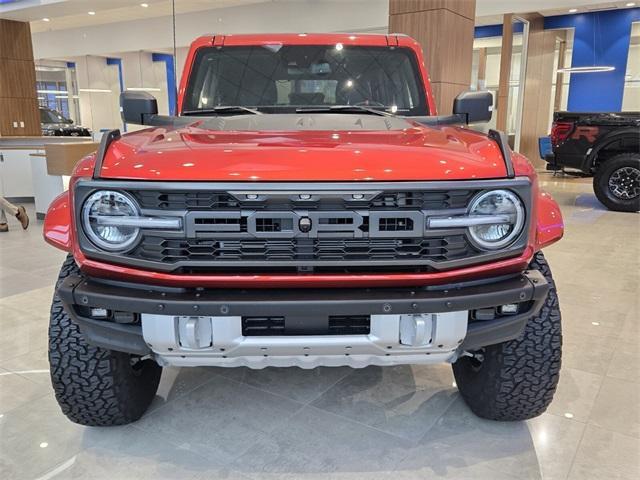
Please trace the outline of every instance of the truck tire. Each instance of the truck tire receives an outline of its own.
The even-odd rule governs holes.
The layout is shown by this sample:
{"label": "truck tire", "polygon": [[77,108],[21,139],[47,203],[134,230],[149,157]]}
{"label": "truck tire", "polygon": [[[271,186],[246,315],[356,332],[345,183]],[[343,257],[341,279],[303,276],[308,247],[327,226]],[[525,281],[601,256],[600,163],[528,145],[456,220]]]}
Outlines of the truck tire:
{"label": "truck tire", "polygon": [[595,194],[599,201],[612,211],[635,212],[640,210],[640,153],[623,153],[610,158],[601,164],[596,171],[593,182]]}
{"label": "truck tire", "polygon": [[[160,379],[162,368],[153,360],[142,360],[126,353],[108,350],[88,344],[77,326],[65,311],[58,295],[54,293],[51,310],[49,332],[49,358],[51,379],[56,398],[64,414],[73,422],[88,426],[106,426],[127,424],[140,418],[147,409],[154,397]],[[77,274],[79,270],[72,256],[68,256],[63,264],[59,275],[58,284],[70,274]]]}
{"label": "truck tire", "polygon": [[529,267],[541,271],[551,286],[546,300],[538,314],[528,320],[525,330],[519,338],[499,344],[488,346],[480,350],[477,357],[463,356],[453,364],[453,370],[458,388],[464,400],[474,413],[483,418],[502,421],[519,421],[535,417],[543,413],[551,402],[558,382],[561,363],[561,349],[562,345],[561,320],[557,293],[550,269],[542,253],[537,253]]}

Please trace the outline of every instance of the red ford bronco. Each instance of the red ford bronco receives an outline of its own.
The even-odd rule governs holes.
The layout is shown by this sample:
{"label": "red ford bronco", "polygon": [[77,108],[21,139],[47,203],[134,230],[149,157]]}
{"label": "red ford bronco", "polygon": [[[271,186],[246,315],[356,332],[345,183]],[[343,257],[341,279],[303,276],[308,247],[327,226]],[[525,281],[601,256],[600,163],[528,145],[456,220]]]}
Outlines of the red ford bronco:
{"label": "red ford bronco", "polygon": [[562,238],[564,224],[556,202],[540,190],[534,169],[525,157],[510,150],[503,133],[480,134],[465,125],[491,119],[492,99],[488,92],[466,92],[455,98],[453,115],[438,117],[422,53],[417,42],[403,35],[271,34],[200,37],[192,44],[179,88],[177,116],[158,116],[156,100],[146,92],[125,92],[120,96],[123,120],[150,127],[123,136],[116,130],[105,133],[98,151],[78,162],[68,190],[53,202],[45,220],[44,239],[70,254],[62,267],[51,310],[49,352],[52,380],[59,406],[72,421],[86,425],[126,424],[140,418],[154,397],[163,366],[278,367],[351,366],[452,363],[458,389],[472,410],[484,418],[515,421],[539,415],[549,405],[558,382],[561,354],[560,310],[551,271],[540,249]]}

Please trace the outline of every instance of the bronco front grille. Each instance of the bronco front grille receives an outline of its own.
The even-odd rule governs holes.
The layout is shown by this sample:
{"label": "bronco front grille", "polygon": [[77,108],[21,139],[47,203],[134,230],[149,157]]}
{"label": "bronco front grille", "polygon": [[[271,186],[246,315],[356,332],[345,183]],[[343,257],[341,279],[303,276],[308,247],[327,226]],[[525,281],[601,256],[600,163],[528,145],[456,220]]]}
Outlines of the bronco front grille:
{"label": "bronco front grille", "polygon": [[77,225],[82,223],[79,211],[84,199],[98,188],[120,190],[136,201],[142,216],[179,220],[178,227],[163,229],[148,227],[141,229],[137,243],[127,252],[107,252],[97,249],[79,228],[81,247],[88,257],[150,270],[186,274],[234,274],[295,273],[303,275],[315,273],[417,273],[450,269],[517,254],[526,246],[526,235],[507,249],[497,252],[480,251],[472,242],[465,227],[433,228],[429,226],[430,218],[466,215],[470,203],[482,190],[494,188],[512,188],[524,199],[530,198],[530,184],[526,179],[449,182],[293,183],[220,183],[87,181],[77,183],[75,189]]}
{"label": "bronco front grille", "polygon": [[325,196],[315,201],[301,201],[294,198],[280,198],[268,197],[261,201],[249,201],[220,191],[173,191],[151,190],[135,190],[128,192],[134,196],[143,209],[178,210],[198,209],[203,210],[238,209],[247,208],[263,210],[287,210],[301,207],[316,210],[361,208],[370,209],[424,209],[435,210],[465,208],[471,198],[478,190],[464,189],[457,190],[451,189],[436,191],[407,191],[385,192],[377,194],[371,198],[359,200],[354,198],[347,201],[341,198]]}
{"label": "bronco front grille", "polygon": [[442,237],[407,239],[398,238],[376,239],[228,239],[221,240],[205,239],[170,239],[146,236],[130,256],[146,260],[165,263],[188,262],[204,262],[213,260],[254,261],[267,261],[271,260],[292,261],[300,260],[317,261],[329,260],[346,261],[431,259],[435,261],[443,261],[463,258],[473,253],[473,249],[462,234]]}

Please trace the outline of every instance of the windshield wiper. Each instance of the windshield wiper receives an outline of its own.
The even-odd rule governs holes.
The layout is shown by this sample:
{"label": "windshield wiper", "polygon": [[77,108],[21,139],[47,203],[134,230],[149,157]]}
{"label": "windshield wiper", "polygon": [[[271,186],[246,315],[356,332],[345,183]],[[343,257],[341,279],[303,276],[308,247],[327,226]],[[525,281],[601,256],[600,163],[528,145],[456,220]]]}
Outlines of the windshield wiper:
{"label": "windshield wiper", "polygon": [[240,106],[217,106],[211,108],[203,109],[187,110],[182,112],[183,115],[212,115],[229,114],[248,113],[260,115],[264,113],[248,107]]}
{"label": "windshield wiper", "polygon": [[300,108],[296,109],[296,113],[350,113],[363,113],[382,116],[395,116],[390,113],[375,108],[358,105],[335,105],[331,106],[317,106]]}

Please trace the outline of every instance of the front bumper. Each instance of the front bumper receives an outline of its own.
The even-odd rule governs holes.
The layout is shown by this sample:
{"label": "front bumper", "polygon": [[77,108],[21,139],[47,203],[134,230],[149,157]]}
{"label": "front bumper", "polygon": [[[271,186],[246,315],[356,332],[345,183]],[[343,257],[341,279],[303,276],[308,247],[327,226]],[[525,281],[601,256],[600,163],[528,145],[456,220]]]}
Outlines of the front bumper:
{"label": "front bumper", "polygon": [[[346,365],[357,366],[454,361],[461,352],[503,342],[520,336],[529,318],[537,313],[547,295],[549,284],[538,270],[530,270],[518,275],[486,282],[471,282],[441,287],[412,288],[239,290],[159,288],[155,286],[109,282],[81,276],[68,276],[57,289],[66,309],[89,343],[105,348],[140,355],[153,354],[159,363],[189,366],[203,365],[264,367],[294,365],[310,368],[321,365]],[[305,334],[306,325],[334,315],[369,315],[371,331],[365,335],[329,335]],[[299,330],[294,336],[242,336],[242,317],[277,316],[292,320]],[[181,319],[198,319],[206,322],[211,342],[198,347],[181,341]],[[142,322],[125,324],[91,318],[87,313],[91,308],[132,313]],[[477,321],[469,312],[514,303],[521,305],[518,314]],[[415,319],[427,332],[422,343],[413,346],[401,341],[400,327],[407,324]],[[190,328],[199,328],[193,320]]]}

